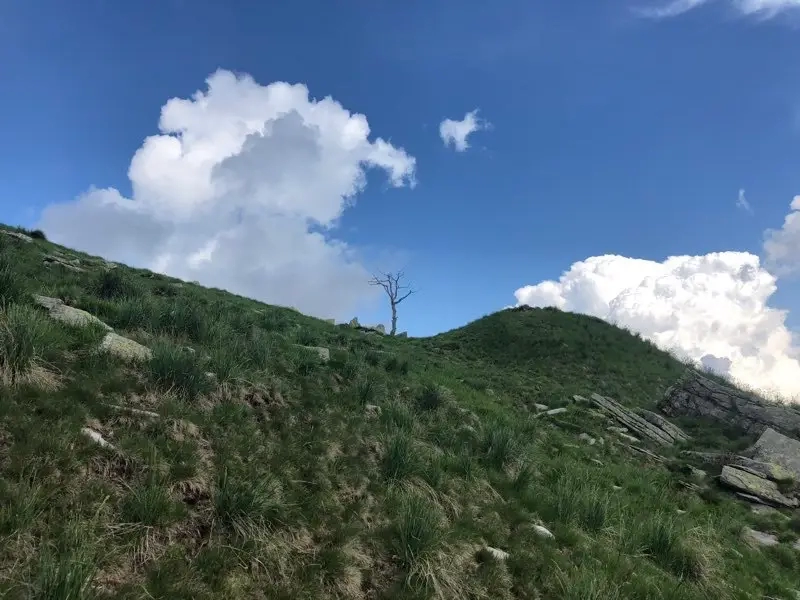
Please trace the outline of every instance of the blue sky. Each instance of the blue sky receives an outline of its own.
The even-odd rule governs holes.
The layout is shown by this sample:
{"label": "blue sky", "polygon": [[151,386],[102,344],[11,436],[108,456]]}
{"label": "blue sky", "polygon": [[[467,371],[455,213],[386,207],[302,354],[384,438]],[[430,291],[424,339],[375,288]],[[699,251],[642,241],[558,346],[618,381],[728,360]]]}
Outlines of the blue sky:
{"label": "blue sky", "polygon": [[[786,378],[794,375],[798,348],[789,331],[800,326],[800,287],[790,274],[798,243],[784,234],[782,264],[764,272],[764,231],[780,230],[800,189],[800,45],[790,0],[781,11],[745,14],[747,3],[721,0],[667,5],[619,0],[484,3],[472,0],[381,3],[306,1],[271,3],[172,0],[120,3],[97,0],[6,0],[0,8],[0,73],[6,92],[0,99],[1,157],[0,222],[44,227],[54,240],[152,266],[155,259],[125,245],[107,222],[69,207],[92,186],[117,189],[122,199],[138,200],[127,171],[147,136],[157,135],[160,111],[170,98],[191,98],[219,68],[249,75],[260,87],[282,81],[307,85],[312,101],[330,96],[347,111],[365,115],[371,140],[381,137],[409,159],[402,166],[388,160],[366,172],[367,183],[324,234],[347,244],[349,260],[367,270],[403,266],[420,292],[401,306],[400,327],[416,335],[436,334],[518,301],[550,303],[620,321],[697,358],[707,353],[740,365],[739,376],[757,383],[782,359]],[[641,281],[652,276],[688,296],[674,310],[725,299],[736,327],[724,336],[696,334],[713,310],[671,325],[641,292]],[[684,267],[663,266],[669,256],[703,257],[730,250],[761,258],[759,286],[730,283],[745,263],[695,259],[693,273],[715,270],[696,302]],[[211,217],[182,230],[185,217],[170,213],[170,227],[180,232],[180,242],[170,238],[172,256],[158,265],[183,277],[186,254],[217,234]],[[459,120],[474,109],[490,126],[472,133],[464,152],[444,145],[438,130],[443,119]],[[308,280],[326,281],[305,262],[299,278],[272,279],[273,287],[254,292],[270,301],[275,286],[324,299],[336,282],[315,288]],[[558,279],[577,262],[608,255],[644,259],[648,263],[615,262],[599,275],[573,270],[574,284]],[[224,266],[219,250],[216,268],[196,274],[203,283],[218,284],[222,273],[240,267],[242,280],[259,277],[244,257]],[[341,319],[358,311],[364,322],[387,318],[381,302],[342,309]],[[259,233],[249,231],[248,257],[283,251],[278,241],[259,248]],[[416,185],[392,185],[391,168],[412,171]],[[148,202],[159,212],[170,199],[151,190]],[[309,167],[298,176],[324,185],[325,177]],[[642,16],[636,8],[672,8],[656,18]],[[254,158],[236,169],[269,170]],[[763,345],[780,347],[769,356],[753,357]],[[290,188],[296,193],[325,194],[319,188]],[[742,189],[752,211],[736,206]],[[706,292],[716,281],[723,291],[712,299]],[[535,288],[521,299],[513,294],[525,285]],[[621,288],[617,284],[632,272],[641,274]],[[775,331],[791,341],[766,342]],[[351,265],[343,282],[361,276]],[[327,257],[314,263],[330,275]],[[557,291],[534,286],[552,279]],[[291,252],[312,252],[297,242]],[[359,298],[348,290],[341,303]]]}

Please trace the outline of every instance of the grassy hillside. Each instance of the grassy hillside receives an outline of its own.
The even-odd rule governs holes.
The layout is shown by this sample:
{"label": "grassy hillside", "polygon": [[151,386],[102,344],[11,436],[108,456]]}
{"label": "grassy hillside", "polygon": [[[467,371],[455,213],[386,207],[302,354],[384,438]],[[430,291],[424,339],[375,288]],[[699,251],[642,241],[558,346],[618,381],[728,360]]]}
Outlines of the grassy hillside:
{"label": "grassy hillside", "polygon": [[[758,515],[717,489],[687,487],[685,471],[646,461],[612,440],[595,410],[569,401],[573,394],[602,393],[629,405],[650,406],[683,371],[683,365],[645,341],[598,320],[551,310],[508,310],[430,339],[400,339],[365,333],[219,291],[103,261],[37,239],[31,242],[0,234],[0,598],[144,598],[150,599],[259,598],[524,598],[563,599],[794,598],[800,571],[800,553],[791,548],[800,520],[777,512]],[[122,359],[98,350],[107,331],[100,325],[71,326],[52,319],[31,294],[53,297],[86,311],[153,352],[148,360]],[[779,533],[782,545],[758,549],[740,539],[745,525]],[[692,423],[704,445],[745,443],[706,426]],[[536,417],[535,403],[570,409],[554,417]],[[86,427],[103,438],[103,445],[82,432]],[[327,360],[307,346],[329,348]],[[582,432],[599,441],[589,446]]]}

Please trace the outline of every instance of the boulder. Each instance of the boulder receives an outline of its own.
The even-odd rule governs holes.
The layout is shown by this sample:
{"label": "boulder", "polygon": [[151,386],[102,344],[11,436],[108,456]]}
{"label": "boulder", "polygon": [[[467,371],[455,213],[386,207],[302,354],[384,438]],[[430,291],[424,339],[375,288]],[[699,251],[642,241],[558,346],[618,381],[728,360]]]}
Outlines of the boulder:
{"label": "boulder", "polygon": [[786,436],[771,428],[767,428],[761,435],[750,452],[753,459],[778,466],[796,481],[800,481],[800,441]]}
{"label": "boulder", "polygon": [[777,537],[771,534],[762,532],[746,527],[742,533],[743,538],[748,542],[755,545],[764,546],[774,546],[779,544]]}
{"label": "boulder", "polygon": [[34,299],[35,303],[47,309],[51,318],[69,325],[84,327],[95,325],[107,330],[111,332],[112,328],[96,317],[85,311],[65,305],[60,299],[34,295]]}
{"label": "boulder", "polygon": [[793,474],[783,467],[777,464],[756,460],[742,456],[737,456],[732,459],[730,464],[735,467],[752,473],[760,477],[780,483],[792,483],[795,479]]}
{"label": "boulder", "polygon": [[100,349],[105,352],[113,355],[124,360],[145,362],[152,357],[152,351],[148,348],[128,338],[124,337],[109,331],[101,342]]}
{"label": "boulder", "polygon": [[769,428],[789,436],[800,437],[800,410],[793,406],[771,403],[755,395],[740,391],[730,386],[719,383],[692,370],[688,370],[679,381],[668,389],[658,405],[659,409],[668,416],[686,416],[703,417],[725,423],[748,433],[759,435]]}
{"label": "boulder", "polygon": [[720,477],[720,482],[739,491],[756,496],[761,499],[773,504],[793,508],[798,506],[798,500],[794,498],[790,498],[782,494],[778,488],[777,484],[772,481],[762,478],[749,472],[726,465],[722,469]]}

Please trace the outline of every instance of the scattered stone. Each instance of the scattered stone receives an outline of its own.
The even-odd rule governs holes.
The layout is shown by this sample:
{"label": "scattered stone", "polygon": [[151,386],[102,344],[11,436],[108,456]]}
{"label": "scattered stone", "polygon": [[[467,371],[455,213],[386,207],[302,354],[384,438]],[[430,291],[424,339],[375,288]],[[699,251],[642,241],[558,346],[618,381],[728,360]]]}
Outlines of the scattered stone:
{"label": "scattered stone", "polygon": [[785,477],[789,476],[796,481],[800,481],[800,441],[788,437],[771,428],[766,428],[752,448],[752,455],[753,459],[774,465],[789,473],[776,472],[774,467],[772,472],[779,477]]}
{"label": "scattered stone", "polygon": [[311,346],[307,346],[296,344],[297,347],[303,348],[309,351],[316,353],[320,359],[324,362],[328,362],[330,359],[330,349],[323,347]]}
{"label": "scattered stone", "polygon": [[750,507],[753,514],[766,514],[770,515],[777,514],[781,514],[777,509],[764,503],[761,499],[755,496],[737,491],[737,496],[738,496],[752,503]]}
{"label": "scattered stone", "polygon": [[583,404],[590,404],[590,401],[586,398],[577,394],[572,397],[574,403]]}
{"label": "scattered stone", "polygon": [[612,489],[617,490],[617,491],[623,489],[621,486],[616,485],[612,485]]}
{"label": "scattered stone", "polygon": [[779,544],[777,537],[771,534],[762,532],[746,527],[742,533],[744,540],[753,544],[763,546],[774,546]]}
{"label": "scattered stone", "polygon": [[549,410],[549,406],[543,404],[537,403],[535,403],[534,406],[535,409],[540,412]]}
{"label": "scattered stone", "polygon": [[593,445],[597,443],[597,440],[588,434],[586,433],[582,433],[577,437],[583,441],[585,441],[589,446]]}
{"label": "scattered stone", "polygon": [[693,370],[687,370],[678,382],[668,389],[658,405],[659,409],[668,416],[699,416],[709,418],[738,428],[748,433],[762,434],[768,427],[785,435],[800,437],[800,412],[795,405],[770,403],[763,399],[709,379]]}
{"label": "scattered stone", "polygon": [[109,331],[101,342],[100,349],[119,358],[130,361],[146,361],[151,359],[152,355],[152,351],[148,348],[128,338],[124,337]]}
{"label": "scattered stone", "polygon": [[69,325],[85,327],[94,325],[100,326],[109,332],[113,329],[96,317],[85,311],[65,305],[60,299],[34,295],[34,301],[41,306],[47,309],[51,318]]}
{"label": "scattered stone", "polygon": [[628,428],[624,427],[614,426],[610,426],[605,429],[608,431],[620,434],[624,434],[629,432]]}
{"label": "scattered stone", "polygon": [[560,407],[558,408],[550,409],[540,413],[536,416],[553,416],[566,413],[567,411],[567,407]]}
{"label": "scattered stone", "polygon": [[365,409],[366,415],[371,418],[376,417],[380,415],[382,411],[381,407],[373,404],[366,404]]}
{"label": "scattered stone", "polygon": [[676,509],[676,513],[681,515],[686,513],[688,511],[681,509]]}
{"label": "scattered stone", "polygon": [[618,436],[623,439],[632,443],[640,443],[639,439],[635,437],[625,433],[618,433]]}
{"label": "scattered stone", "polygon": [[651,423],[639,415],[611,399],[595,393],[592,393],[591,398],[595,405],[600,409],[616,419],[620,423],[642,437],[646,437],[659,444],[668,446],[673,444],[677,441],[672,435],[660,427]]}
{"label": "scattered stone", "polygon": [[706,480],[707,476],[707,472],[703,470],[694,467],[690,467],[690,474],[692,478],[696,481],[701,482]]}
{"label": "scattered stone", "polygon": [[105,448],[115,449],[115,447],[109,442],[97,431],[89,427],[82,427],[81,432],[102,447]]}
{"label": "scattered stone", "polygon": [[151,411],[129,407],[117,405],[109,404],[104,405],[108,407],[122,412],[127,412],[132,414],[144,416],[152,418],[160,418],[159,414]]}
{"label": "scattered stone", "polygon": [[505,561],[510,557],[509,553],[500,549],[489,546],[483,546],[482,553],[486,556],[488,556],[495,560],[501,561]]}
{"label": "scattered stone", "polygon": [[721,483],[740,491],[756,496],[770,503],[788,507],[797,507],[799,503],[797,499],[788,497],[783,495],[778,488],[776,483],[743,470],[726,465],[722,469],[720,477]]}
{"label": "scattered stone", "polygon": [[0,229],[0,233],[2,233],[8,236],[16,238],[24,242],[28,243],[33,242],[33,238],[20,232],[8,231],[9,230]]}
{"label": "scattered stone", "polygon": [[534,532],[539,536],[544,538],[553,539],[554,535],[546,528],[540,525],[534,524],[533,527]]}

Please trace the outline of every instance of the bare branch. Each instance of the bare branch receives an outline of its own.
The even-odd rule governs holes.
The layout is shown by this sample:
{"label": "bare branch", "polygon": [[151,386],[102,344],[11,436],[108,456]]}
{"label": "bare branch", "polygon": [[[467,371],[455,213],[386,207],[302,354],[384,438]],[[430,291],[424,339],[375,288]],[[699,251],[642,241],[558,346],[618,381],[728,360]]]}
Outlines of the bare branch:
{"label": "bare branch", "polygon": [[368,284],[382,287],[388,296],[392,313],[392,322],[391,335],[394,335],[396,331],[397,315],[397,305],[417,291],[410,285],[402,284],[401,282],[405,275],[402,270],[395,273],[388,272],[379,272],[379,274],[374,274]]}

